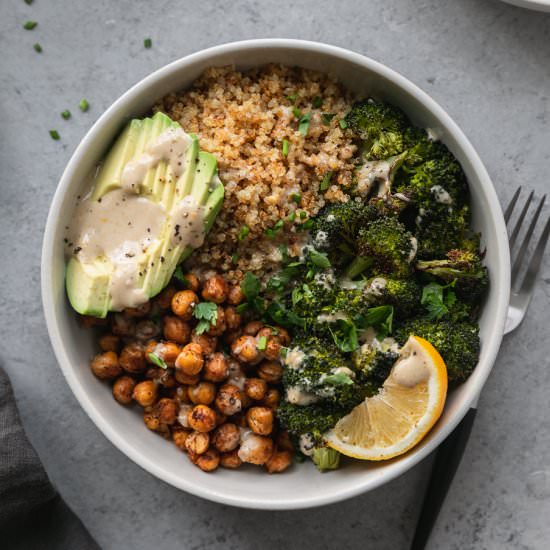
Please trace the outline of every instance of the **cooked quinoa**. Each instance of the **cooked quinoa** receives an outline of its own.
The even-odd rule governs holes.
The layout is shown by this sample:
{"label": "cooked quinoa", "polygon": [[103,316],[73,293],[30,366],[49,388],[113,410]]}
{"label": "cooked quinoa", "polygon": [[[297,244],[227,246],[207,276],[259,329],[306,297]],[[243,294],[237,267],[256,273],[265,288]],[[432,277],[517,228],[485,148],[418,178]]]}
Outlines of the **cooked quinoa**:
{"label": "cooked quinoa", "polygon": [[[267,273],[276,267],[281,259],[280,245],[285,237],[291,255],[298,255],[303,233],[298,227],[318,211],[326,202],[348,201],[345,189],[351,184],[355,147],[339,123],[351,107],[352,97],[334,78],[319,72],[276,65],[267,66],[242,73],[232,67],[210,68],[187,91],[166,96],[153,110],[162,111],[181,124],[185,131],[198,134],[201,148],[217,155],[219,175],[225,186],[224,205],[203,247],[192,256],[189,263],[197,270],[215,269],[224,273],[229,280],[239,280],[244,272]],[[328,184],[328,188],[322,193],[319,188],[322,181]],[[300,119],[311,117],[300,129]],[[280,229],[282,219],[286,230]]]}

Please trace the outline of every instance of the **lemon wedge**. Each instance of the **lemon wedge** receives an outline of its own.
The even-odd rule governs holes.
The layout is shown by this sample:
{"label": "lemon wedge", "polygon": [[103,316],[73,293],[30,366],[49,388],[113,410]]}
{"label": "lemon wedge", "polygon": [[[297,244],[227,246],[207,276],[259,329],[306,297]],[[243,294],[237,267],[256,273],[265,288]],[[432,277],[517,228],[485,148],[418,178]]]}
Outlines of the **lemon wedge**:
{"label": "lemon wedge", "polygon": [[325,436],[328,445],[345,455],[359,459],[376,461],[389,459],[404,453],[419,443],[429,431],[441,415],[445,403],[447,391],[447,370],[442,358],[437,351],[428,341],[416,336],[411,336],[401,350],[400,355],[378,394],[368,398],[340,420]]}

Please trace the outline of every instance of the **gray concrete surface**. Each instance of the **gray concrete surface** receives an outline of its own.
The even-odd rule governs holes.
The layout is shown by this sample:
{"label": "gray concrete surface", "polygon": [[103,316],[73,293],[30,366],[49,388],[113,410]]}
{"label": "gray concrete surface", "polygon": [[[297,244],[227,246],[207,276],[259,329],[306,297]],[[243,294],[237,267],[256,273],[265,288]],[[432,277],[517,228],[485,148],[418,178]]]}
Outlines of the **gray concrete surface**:
{"label": "gray concrete surface", "polygon": [[[3,0],[0,5],[0,220],[1,318],[0,355],[12,378],[25,426],[57,487],[104,548],[272,549],[405,549],[410,539],[430,466],[429,460],[383,488],[347,502],[309,511],[280,513],[238,510],[200,500],[173,489],[141,470],[107,442],[79,407],[57,367],[45,329],[39,290],[40,247],[48,207],[59,177],[74,148],[100,113],[134,82],[169,61],[208,46],[244,38],[291,37],[323,41],[361,52],[389,65],[417,83],[446,108],[474,143],[486,164],[502,201],[506,202],[519,182],[542,194],[550,185],[550,17],[518,9],[494,0],[343,0],[336,2],[285,0],[220,2],[71,0],[48,2],[37,0],[30,6],[22,0]],[[543,549],[550,539],[550,372],[548,339],[550,275],[548,255],[528,319],[517,332],[505,340],[496,366],[483,393],[472,438],[434,534],[430,549]],[[80,113],[76,105],[83,96],[91,102],[90,112]],[[34,31],[22,30],[25,20],[39,21]],[[64,122],[58,114],[69,107],[74,117]],[[62,134],[59,143],[48,136],[50,128]],[[153,38],[153,49],[143,49],[143,38]],[[35,41],[43,46],[43,54],[33,51]]]}

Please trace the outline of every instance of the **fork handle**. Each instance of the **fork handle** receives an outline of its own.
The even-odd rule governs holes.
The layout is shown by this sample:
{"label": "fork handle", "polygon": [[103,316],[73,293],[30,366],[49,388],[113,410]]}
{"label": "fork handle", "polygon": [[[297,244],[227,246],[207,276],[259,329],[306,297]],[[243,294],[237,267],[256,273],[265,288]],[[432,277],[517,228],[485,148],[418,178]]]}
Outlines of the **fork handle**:
{"label": "fork handle", "polygon": [[435,458],[416,529],[410,550],[424,550],[441,508],[462,458],[474,421],[477,412],[477,408],[471,408],[456,428],[439,447]]}

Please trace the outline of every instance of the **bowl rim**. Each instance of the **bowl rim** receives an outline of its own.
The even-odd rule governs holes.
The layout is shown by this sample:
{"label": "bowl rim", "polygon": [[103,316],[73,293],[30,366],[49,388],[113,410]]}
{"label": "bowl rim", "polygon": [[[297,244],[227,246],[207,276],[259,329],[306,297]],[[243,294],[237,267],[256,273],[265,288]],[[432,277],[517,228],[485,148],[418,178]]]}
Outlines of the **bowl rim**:
{"label": "bowl rim", "polygon": [[[506,229],[499,201],[489,176],[480,158],[462,131],[446,112],[427,94],[398,72],[370,58],[343,48],[322,43],[295,39],[274,38],[249,40],[226,43],[195,52],[167,64],[142,79],[119,97],[98,119],[89,130],[76,148],[64,170],[51,203],[44,234],[41,261],[41,293],[47,329],[57,361],[75,397],[96,426],[110,442],[134,462],[156,477],[191,494],[224,504],[247,508],[278,510],[302,509],[324,505],[344,500],[374,489],[406,472],[433,451],[452,431],[477,399],[495,361],[503,335],[510,285],[510,263]],[[492,245],[497,249],[501,264],[497,274],[501,295],[493,322],[492,337],[484,341],[486,360],[483,371],[477,368],[475,382],[460,408],[428,443],[406,455],[407,459],[388,463],[381,474],[367,482],[314,497],[302,498],[298,495],[272,502],[267,498],[262,499],[223,494],[202,486],[198,483],[178,476],[162,468],[153,460],[131,446],[108,421],[101,416],[77,377],[67,355],[56,315],[53,292],[54,278],[52,258],[54,254],[54,239],[63,200],[70,187],[73,175],[95,136],[114,114],[149,87],[170,74],[178,73],[191,63],[205,61],[218,54],[237,53],[256,48],[271,49],[294,49],[298,51],[331,55],[359,65],[380,75],[412,96],[445,125],[472,165],[491,207],[497,237]]]}

